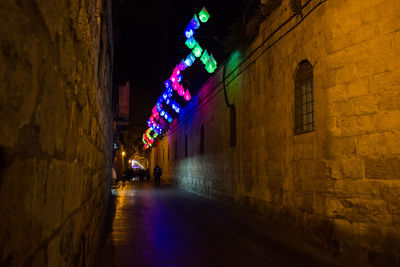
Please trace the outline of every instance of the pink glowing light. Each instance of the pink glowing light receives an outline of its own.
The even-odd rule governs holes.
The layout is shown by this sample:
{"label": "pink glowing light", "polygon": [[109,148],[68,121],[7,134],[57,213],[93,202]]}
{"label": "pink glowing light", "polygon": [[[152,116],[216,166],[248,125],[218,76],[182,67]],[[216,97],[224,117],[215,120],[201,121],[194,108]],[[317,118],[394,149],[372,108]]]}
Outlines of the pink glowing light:
{"label": "pink glowing light", "polygon": [[157,111],[157,107],[155,107],[157,106],[153,107],[152,112],[154,115],[154,116],[158,116],[156,115],[160,113]]}
{"label": "pink glowing light", "polygon": [[170,78],[170,80],[172,83],[172,84],[177,82],[178,78],[176,77],[178,76],[173,74]]}
{"label": "pink glowing light", "polygon": [[177,83],[173,83],[172,86],[174,90],[178,90],[180,86],[180,84],[176,82]]}
{"label": "pink glowing light", "polygon": [[172,73],[173,76],[178,76],[180,74],[180,70],[179,70],[178,66],[176,66],[173,71],[173,75]]}
{"label": "pink glowing light", "polygon": [[178,95],[183,96],[185,92],[185,88],[184,90],[183,86],[179,86],[178,92],[177,90]]}
{"label": "pink glowing light", "polygon": [[190,101],[191,97],[189,90],[185,90],[187,91],[184,93],[184,98],[186,101]]}

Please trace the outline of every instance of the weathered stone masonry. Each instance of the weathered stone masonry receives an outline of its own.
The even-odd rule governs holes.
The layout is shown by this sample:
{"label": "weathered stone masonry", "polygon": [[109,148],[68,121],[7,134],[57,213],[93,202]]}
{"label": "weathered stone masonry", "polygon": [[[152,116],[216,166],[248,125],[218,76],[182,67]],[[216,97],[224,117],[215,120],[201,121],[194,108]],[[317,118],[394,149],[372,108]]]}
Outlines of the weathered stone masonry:
{"label": "weathered stone masonry", "polygon": [[[292,14],[288,0],[284,1],[261,25],[259,35],[245,53],[236,52],[229,61],[227,73],[243,62],[227,80],[228,100],[235,105],[237,116],[237,146],[229,147],[229,110],[225,104],[222,86],[222,68],[203,86],[169,133],[152,152],[152,165],[158,162],[163,169],[163,180],[171,181],[179,187],[196,192],[234,207],[244,209],[263,220],[289,226],[315,243],[325,247],[333,253],[361,262],[396,264],[400,255],[400,2],[395,0],[364,1],[324,0],[301,1],[307,3],[302,12],[278,29]],[[315,132],[294,135],[294,79],[298,63],[306,59],[313,65],[315,113]],[[204,125],[204,154],[200,153],[200,125]],[[266,39],[266,43],[246,60],[247,56]],[[186,134],[188,138],[188,157],[184,155]]]}
{"label": "weathered stone masonry", "polygon": [[0,0],[0,157],[1,163],[0,190],[0,266],[92,266],[102,226],[108,199],[112,144],[111,121],[111,63],[112,45],[110,41],[110,1],[96,0],[88,1]]}

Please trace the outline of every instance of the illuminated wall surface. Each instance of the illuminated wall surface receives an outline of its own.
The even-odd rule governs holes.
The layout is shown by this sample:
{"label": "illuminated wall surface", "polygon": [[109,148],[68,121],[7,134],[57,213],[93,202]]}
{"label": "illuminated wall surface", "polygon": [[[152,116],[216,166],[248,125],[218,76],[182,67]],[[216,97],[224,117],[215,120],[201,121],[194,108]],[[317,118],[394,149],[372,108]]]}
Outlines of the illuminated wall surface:
{"label": "illuminated wall surface", "polygon": [[[305,238],[332,252],[355,261],[375,263],[384,261],[392,263],[400,256],[400,42],[400,0],[370,1],[328,1],[318,5],[319,1],[313,0],[302,10],[303,16],[295,16],[268,39],[266,39],[283,22],[293,15],[286,0],[261,25],[258,37],[246,52],[234,54],[228,64],[227,75],[240,63],[238,70],[227,78],[228,101],[236,106],[237,140],[235,147],[230,147],[230,113],[225,103],[222,86],[223,64],[184,109],[170,132],[152,152],[152,169],[157,162],[163,169],[163,179],[181,187],[244,210],[266,221],[289,226]],[[313,65],[315,112],[315,131],[299,135],[294,135],[294,79],[298,63],[306,59]],[[200,153],[200,126],[204,124],[204,154]],[[185,134],[188,138],[187,157],[185,157]],[[264,40],[265,44],[244,61]]]}
{"label": "illuminated wall surface", "polygon": [[0,266],[92,266],[100,239],[109,194],[112,156],[111,93],[111,71],[107,23],[107,1],[87,0],[71,0],[67,1],[1,1],[0,14],[2,21],[0,28],[0,94],[0,199]]}

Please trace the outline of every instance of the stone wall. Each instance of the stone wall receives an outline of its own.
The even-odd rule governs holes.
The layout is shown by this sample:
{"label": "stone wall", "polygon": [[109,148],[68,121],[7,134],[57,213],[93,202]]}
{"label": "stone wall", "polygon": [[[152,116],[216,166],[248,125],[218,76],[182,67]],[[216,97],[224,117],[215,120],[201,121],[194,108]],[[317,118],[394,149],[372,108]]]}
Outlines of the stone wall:
{"label": "stone wall", "polygon": [[[200,89],[168,134],[152,152],[152,166],[157,161],[163,169],[164,182],[170,181],[180,187],[220,201],[228,205],[245,210],[264,221],[291,227],[299,236],[326,248],[335,255],[350,258],[354,261],[394,265],[399,263],[400,251],[400,41],[400,2],[395,0],[364,1],[324,0],[303,1],[304,7],[300,15],[293,14],[288,0],[284,1],[261,25],[259,35],[246,52],[233,52],[227,67],[227,91],[229,102],[235,105],[237,114],[237,145],[230,147],[229,109],[225,103],[222,83],[223,67]],[[313,65],[315,112],[315,131],[299,135],[294,135],[294,79],[297,67],[302,60],[307,60]],[[200,126],[204,124],[205,148],[204,154],[200,154]],[[188,156],[184,156],[185,134],[188,139]]]}
{"label": "stone wall", "polygon": [[110,1],[94,0],[77,1],[33,0],[20,1],[2,0],[0,11],[0,160],[1,167],[0,186],[0,266],[91,266],[97,247],[109,194],[112,144],[111,109],[111,63],[112,45],[110,41]]}

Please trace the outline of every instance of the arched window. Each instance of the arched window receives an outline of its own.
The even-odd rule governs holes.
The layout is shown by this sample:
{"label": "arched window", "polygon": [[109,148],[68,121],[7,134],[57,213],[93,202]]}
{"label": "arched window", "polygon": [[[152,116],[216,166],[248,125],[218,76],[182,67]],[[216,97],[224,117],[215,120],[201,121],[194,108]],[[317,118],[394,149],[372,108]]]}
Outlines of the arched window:
{"label": "arched window", "polygon": [[310,62],[305,60],[300,62],[295,76],[295,134],[301,134],[313,131],[315,130],[314,121],[314,108],[313,85],[313,68]]}
{"label": "arched window", "polygon": [[204,152],[204,127],[202,123],[200,131],[200,153],[203,154]]}

